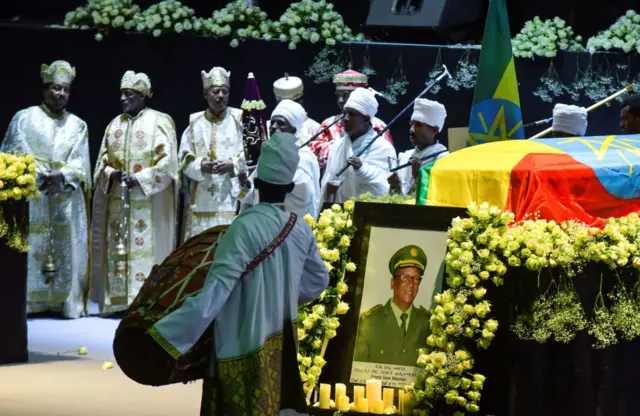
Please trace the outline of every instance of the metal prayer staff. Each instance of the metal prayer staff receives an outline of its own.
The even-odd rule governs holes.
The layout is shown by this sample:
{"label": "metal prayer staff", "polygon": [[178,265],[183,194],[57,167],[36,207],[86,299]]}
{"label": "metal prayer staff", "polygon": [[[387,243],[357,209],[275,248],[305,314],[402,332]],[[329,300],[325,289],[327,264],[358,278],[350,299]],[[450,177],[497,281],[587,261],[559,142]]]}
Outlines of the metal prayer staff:
{"label": "metal prayer staff", "polygon": [[[617,92],[587,108],[586,111],[589,112],[598,108],[606,104],[621,95],[630,92],[634,89],[635,85],[631,84]],[[552,126],[542,131],[528,139],[529,140],[539,138],[544,136],[552,131]],[[525,127],[533,125],[537,125],[552,121],[552,117],[548,119],[541,120],[531,123]]]}
{"label": "metal prayer staff", "polygon": [[319,137],[332,127],[334,125],[338,122],[342,120],[344,118],[344,114],[342,114],[332,122],[328,125],[319,131],[307,141],[300,146],[298,148],[302,148],[308,145]]}
{"label": "metal prayer staff", "polygon": [[[380,131],[378,133],[356,156],[358,158],[364,154],[372,145],[379,137],[383,136],[386,131],[412,106],[417,99],[422,97],[425,94],[439,82],[446,77],[451,77],[450,73],[448,72],[447,67],[443,64],[443,73],[434,80],[430,82],[422,92],[417,96],[402,110],[387,124],[387,126]],[[352,166],[347,163],[345,167],[339,171],[334,179],[337,182],[341,182],[338,178],[343,175],[350,166]]]}
{"label": "metal prayer staff", "polygon": [[[437,152],[437,153],[434,154],[426,156],[419,158],[420,162],[424,162],[431,159],[435,160],[439,155],[448,152],[448,149]],[[397,171],[408,167],[412,165],[411,161],[406,163],[398,166],[394,168],[390,169],[390,173],[393,173]]]}

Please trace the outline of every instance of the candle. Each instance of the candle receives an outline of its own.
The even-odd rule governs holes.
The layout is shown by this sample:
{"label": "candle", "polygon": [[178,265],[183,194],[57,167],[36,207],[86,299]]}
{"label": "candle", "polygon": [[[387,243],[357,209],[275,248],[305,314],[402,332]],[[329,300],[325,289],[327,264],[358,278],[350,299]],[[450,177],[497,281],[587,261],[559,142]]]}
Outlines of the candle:
{"label": "candle", "polygon": [[376,380],[372,379],[366,381],[366,397],[369,401],[370,405],[372,405],[381,399],[381,388],[382,390],[381,380]]}
{"label": "candle", "polygon": [[322,383],[320,385],[320,392],[319,407],[323,409],[329,409],[330,407],[331,385]]}
{"label": "candle", "polygon": [[356,410],[359,412],[367,413],[369,412],[369,408],[368,401],[365,397],[360,397],[356,403]]}
{"label": "candle", "polygon": [[394,404],[394,399],[395,393],[394,389],[390,388],[385,388],[383,391],[383,395],[384,409],[386,409],[393,408]]}
{"label": "candle", "polygon": [[364,398],[365,396],[365,388],[366,387],[358,385],[360,386],[354,386],[354,402],[357,403],[359,398]]}
{"label": "candle", "polygon": [[[370,404],[369,409],[370,412],[376,414],[383,414],[384,412],[384,404],[383,400],[378,400],[374,402],[376,403]],[[370,399],[369,398],[369,403],[371,403]]]}
{"label": "candle", "polygon": [[402,410],[401,414],[404,415],[410,415],[412,411],[412,394],[407,392],[408,393],[403,393],[402,400],[403,398],[402,406]]}
{"label": "candle", "polygon": [[399,390],[399,391],[398,410],[401,415],[403,414],[404,393],[404,391],[403,390]]}
{"label": "candle", "polygon": [[335,386],[335,402],[338,403],[340,397],[342,396],[346,396],[346,385],[341,383],[336,383]]}
{"label": "candle", "polygon": [[350,398],[345,395],[343,395],[337,398],[337,406],[338,410],[343,411],[349,411],[350,405],[349,399]]}

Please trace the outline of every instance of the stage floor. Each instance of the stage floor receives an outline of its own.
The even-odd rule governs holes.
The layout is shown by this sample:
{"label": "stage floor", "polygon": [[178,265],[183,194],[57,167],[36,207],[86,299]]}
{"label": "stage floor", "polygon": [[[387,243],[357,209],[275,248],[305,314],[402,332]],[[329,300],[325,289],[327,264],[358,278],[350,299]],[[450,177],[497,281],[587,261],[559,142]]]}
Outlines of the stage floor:
{"label": "stage floor", "polygon": [[[0,416],[108,416],[121,415],[144,416],[194,416],[199,414],[201,382],[185,385],[175,385],[164,387],[149,387],[140,385],[127,378],[118,368],[114,359],[111,346],[118,320],[91,317],[74,320],[66,320],[51,318],[29,318],[28,329],[30,363],[21,365],[0,366]],[[102,361],[114,362],[114,369],[101,370]],[[88,356],[79,356],[76,351],[82,346],[88,347]]]}

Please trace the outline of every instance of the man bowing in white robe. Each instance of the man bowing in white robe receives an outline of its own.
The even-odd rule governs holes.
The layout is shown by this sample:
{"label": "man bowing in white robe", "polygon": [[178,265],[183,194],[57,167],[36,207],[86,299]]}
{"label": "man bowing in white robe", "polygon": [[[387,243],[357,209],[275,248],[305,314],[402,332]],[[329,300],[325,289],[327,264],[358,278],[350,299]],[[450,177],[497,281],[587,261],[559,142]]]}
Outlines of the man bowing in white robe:
{"label": "man bowing in white robe", "polygon": [[[318,214],[317,203],[320,196],[320,171],[319,164],[315,155],[307,146],[299,149],[300,160],[294,178],[295,188],[285,198],[285,209],[303,218],[307,213],[316,218]],[[277,132],[286,133],[285,137],[294,142],[298,147],[305,142],[307,136],[304,132],[304,124],[307,117],[305,109],[299,104],[291,100],[282,100],[273,111],[270,121],[270,136]],[[241,201],[243,209],[259,202],[258,192],[253,185],[256,174],[255,170],[245,185],[249,190]]]}
{"label": "man bowing in white robe", "polygon": [[219,241],[214,258],[201,292],[185,301],[181,307],[156,323],[147,333],[174,359],[186,354],[213,322],[214,345],[209,372],[204,377],[201,416],[238,415],[274,416],[305,411],[306,401],[298,369],[296,320],[299,305],[311,301],[321,294],[329,282],[328,272],[320,256],[311,228],[300,218],[284,209],[285,196],[294,188],[293,180],[299,160],[298,147],[284,135],[276,133],[263,144],[257,166],[255,185],[260,191],[261,202],[240,214]]}
{"label": "man bowing in white robe", "polygon": [[[320,207],[323,202],[331,202],[342,203],[352,198],[356,198],[365,193],[371,193],[376,196],[386,195],[390,189],[387,180],[389,173],[389,160],[396,157],[395,149],[389,142],[383,139],[374,140],[379,135],[372,129],[372,121],[377,113],[378,105],[374,93],[367,89],[357,88],[350,95],[344,107],[344,116],[343,122],[345,132],[331,147],[327,161],[327,167],[322,182]],[[338,172],[348,164],[349,168],[338,178]],[[361,151],[367,147],[373,141],[361,156]]]}
{"label": "man bowing in white robe", "polygon": [[447,115],[445,107],[439,102],[418,98],[415,102],[410,127],[410,139],[415,148],[399,154],[398,166],[411,162],[411,166],[394,172],[388,179],[389,184],[392,192],[409,195],[414,187],[416,178],[420,169],[428,164],[449,154],[447,148],[438,142],[438,134],[442,131]]}

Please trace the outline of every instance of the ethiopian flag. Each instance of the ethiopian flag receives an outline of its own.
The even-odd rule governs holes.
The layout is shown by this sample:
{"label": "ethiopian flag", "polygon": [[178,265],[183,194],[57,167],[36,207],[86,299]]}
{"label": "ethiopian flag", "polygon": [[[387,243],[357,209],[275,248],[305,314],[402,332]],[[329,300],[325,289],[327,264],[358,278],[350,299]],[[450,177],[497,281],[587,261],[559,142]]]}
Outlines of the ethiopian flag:
{"label": "ethiopian flag", "polygon": [[633,212],[640,212],[640,135],[630,135],[503,141],[469,147],[452,153],[424,167],[418,177],[417,205],[465,207],[472,201],[479,203],[487,202],[514,213],[517,221],[535,214],[547,220],[563,221],[575,218],[592,226],[602,226],[606,218],[623,216]]}
{"label": "ethiopian flag", "polygon": [[508,18],[505,0],[490,0],[479,63],[478,72],[470,118],[467,145],[471,146],[489,142],[516,139],[524,139],[524,135],[517,80],[512,49]]}

